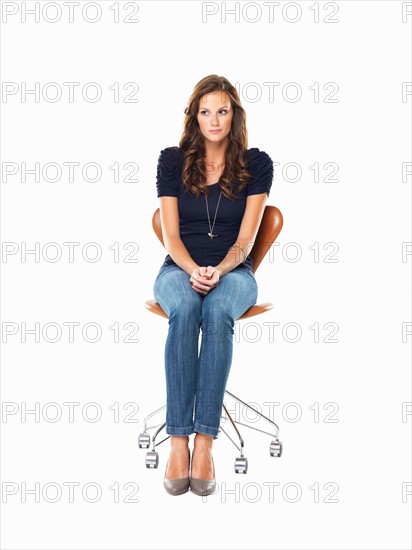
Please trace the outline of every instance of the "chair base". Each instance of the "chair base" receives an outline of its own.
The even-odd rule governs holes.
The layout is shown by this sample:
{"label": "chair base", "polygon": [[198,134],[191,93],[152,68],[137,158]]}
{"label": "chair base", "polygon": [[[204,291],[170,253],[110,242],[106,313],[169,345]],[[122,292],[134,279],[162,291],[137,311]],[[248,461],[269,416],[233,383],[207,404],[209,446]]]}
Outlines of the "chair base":
{"label": "chair base", "polygon": [[[235,460],[234,468],[236,473],[246,474],[248,469],[248,461],[244,454],[244,441],[237,426],[240,425],[273,437],[270,443],[269,452],[271,457],[279,457],[282,455],[283,447],[282,443],[279,439],[279,428],[277,424],[250,405],[227,390],[226,394],[242,405],[255,412],[259,418],[268,422],[275,431],[275,433],[269,432],[241,422],[232,418],[225,405],[222,406],[226,416],[222,415],[221,419],[229,420],[236,434],[239,441],[239,446],[220,424],[219,433],[214,439],[218,437],[222,431],[240,452],[240,455]],[[165,409],[166,405],[150,413],[144,420],[144,431],[139,435],[138,440],[139,448],[144,448],[148,449],[151,445],[152,449],[147,452],[145,462],[147,468],[157,468],[159,463],[159,454],[156,448],[172,436],[168,435],[159,442],[156,441],[159,434],[166,426],[166,421],[152,426],[148,426],[149,420],[154,416]],[[150,436],[149,430],[157,428],[153,436]]]}

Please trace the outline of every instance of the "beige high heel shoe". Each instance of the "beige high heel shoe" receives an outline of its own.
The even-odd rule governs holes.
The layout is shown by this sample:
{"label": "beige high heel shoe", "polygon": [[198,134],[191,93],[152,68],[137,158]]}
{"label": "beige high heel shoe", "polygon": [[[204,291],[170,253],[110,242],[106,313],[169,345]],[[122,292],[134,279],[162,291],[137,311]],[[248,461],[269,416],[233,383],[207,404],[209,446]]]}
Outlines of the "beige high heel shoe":
{"label": "beige high heel shoe", "polygon": [[[190,478],[188,477],[185,478],[169,479],[166,478],[166,473],[169,462],[169,459],[168,461],[165,472],[163,483],[165,490],[170,494],[174,496],[180,495],[185,493],[189,490],[190,484]],[[190,473],[190,450],[188,448],[189,469]]]}
{"label": "beige high heel shoe", "polygon": [[[216,488],[215,471],[214,462],[212,456],[213,474],[213,479],[208,479],[192,478],[190,469],[190,488],[192,492],[199,496],[206,496],[210,495],[214,493]],[[193,454],[192,456],[192,464],[193,462]]]}

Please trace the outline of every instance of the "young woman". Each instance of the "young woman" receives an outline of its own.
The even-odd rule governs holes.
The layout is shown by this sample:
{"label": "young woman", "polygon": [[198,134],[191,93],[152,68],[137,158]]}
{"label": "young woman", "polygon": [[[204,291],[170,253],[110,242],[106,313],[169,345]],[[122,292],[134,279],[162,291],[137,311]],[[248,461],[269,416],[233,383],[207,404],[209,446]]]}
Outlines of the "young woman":
{"label": "young woman", "polygon": [[[196,85],[185,110],[184,130],[179,145],[163,149],[159,157],[157,171],[157,195],[160,199],[160,216],[165,247],[168,253],[154,283],[154,297],[169,317],[169,328],[165,348],[165,367],[167,394],[166,433],[171,435],[171,448],[164,479],[164,488],[172,495],[184,494],[189,488],[198,495],[209,495],[215,491],[215,473],[212,452],[213,439],[218,435],[225,390],[232,360],[234,321],[256,302],[258,290],[249,254],[257,234],[273,179],[273,163],[268,154],[256,148],[247,149],[246,115],[235,88],[225,77],[210,74]],[[190,461],[189,436],[195,432],[193,453]],[[200,329],[202,333],[200,352],[199,347]]]}

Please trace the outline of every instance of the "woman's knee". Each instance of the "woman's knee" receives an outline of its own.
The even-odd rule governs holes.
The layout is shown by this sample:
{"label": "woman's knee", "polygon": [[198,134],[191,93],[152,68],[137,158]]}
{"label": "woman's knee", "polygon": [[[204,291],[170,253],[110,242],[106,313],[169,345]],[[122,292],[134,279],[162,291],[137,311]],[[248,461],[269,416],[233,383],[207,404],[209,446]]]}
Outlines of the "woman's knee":
{"label": "woman's knee", "polygon": [[244,311],[256,303],[258,292],[256,281],[249,275],[244,273],[229,273],[222,278],[222,284],[217,287],[206,296],[203,303],[202,314],[204,319],[207,319],[216,324],[228,323],[232,325]]}
{"label": "woman's knee", "polygon": [[154,282],[153,290],[155,297],[158,296],[165,300],[172,302],[177,302],[181,300],[190,298],[188,291],[191,287],[188,275],[184,271],[177,267],[172,267],[168,266],[164,272],[161,271]]}
{"label": "woman's knee", "polygon": [[234,325],[235,319],[232,310],[232,306],[229,306],[226,302],[217,300],[210,300],[207,304],[204,302],[202,310],[202,329],[205,334],[213,335],[229,333],[234,334]]}
{"label": "woman's knee", "polygon": [[181,269],[172,268],[167,271],[156,278],[153,289],[155,299],[159,302],[163,309],[167,312],[168,316],[188,317],[192,316],[200,316],[201,312],[202,302],[201,296],[192,289],[189,275]]}
{"label": "woman's knee", "polygon": [[228,280],[224,281],[222,280],[221,284],[212,290],[204,297],[202,311],[204,317],[214,317],[218,319],[224,319],[232,316],[233,312],[236,308],[236,302],[239,296],[234,292],[231,284],[228,285]]}
{"label": "woman's knee", "polygon": [[170,305],[170,312],[169,317],[173,316],[182,319],[198,319],[200,322],[202,310],[202,302],[195,296],[190,297],[186,296],[186,298],[175,302]]}

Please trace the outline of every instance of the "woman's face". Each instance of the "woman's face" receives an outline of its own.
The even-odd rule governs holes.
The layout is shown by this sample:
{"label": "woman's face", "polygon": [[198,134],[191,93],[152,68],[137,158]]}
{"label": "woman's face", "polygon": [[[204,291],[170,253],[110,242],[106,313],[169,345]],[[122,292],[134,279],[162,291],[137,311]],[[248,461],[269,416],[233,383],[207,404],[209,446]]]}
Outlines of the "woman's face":
{"label": "woman's face", "polygon": [[228,94],[222,91],[206,94],[200,98],[199,107],[197,117],[200,130],[205,139],[211,142],[218,143],[222,141],[226,141],[231,128],[231,124],[233,117],[233,112]]}

